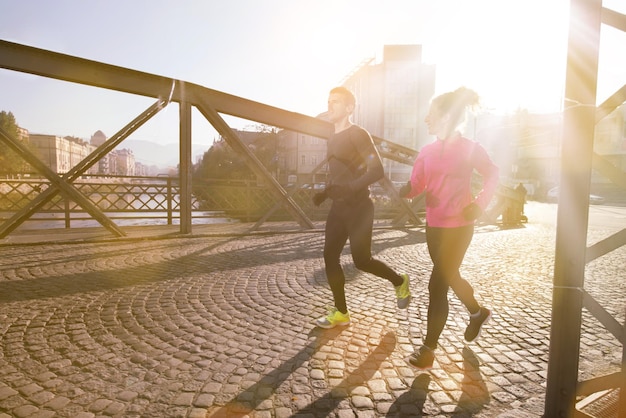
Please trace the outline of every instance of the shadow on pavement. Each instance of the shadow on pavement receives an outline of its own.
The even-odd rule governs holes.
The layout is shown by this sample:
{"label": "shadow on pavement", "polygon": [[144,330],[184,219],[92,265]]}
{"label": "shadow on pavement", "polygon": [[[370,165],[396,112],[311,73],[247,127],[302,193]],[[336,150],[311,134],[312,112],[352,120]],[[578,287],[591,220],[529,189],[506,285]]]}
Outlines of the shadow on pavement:
{"label": "shadow on pavement", "polygon": [[[242,418],[249,415],[253,411],[264,401],[274,395],[279,386],[297,369],[305,362],[309,360],[318,349],[329,341],[334,339],[341,333],[342,329],[323,330],[315,327],[308,335],[315,337],[312,341],[295,355],[265,376],[257,383],[238,395],[231,401],[222,407],[210,409],[206,417],[223,418]],[[381,365],[395,349],[396,343],[396,335],[391,331],[384,335],[380,343],[373,352],[369,354],[359,367],[325,395],[296,412],[292,416],[312,414],[321,417],[325,417],[338,406],[340,402],[349,397],[352,388],[362,385],[371,378]]]}
{"label": "shadow on pavement", "polygon": [[[479,369],[479,360],[470,348],[464,346],[463,351],[463,380],[461,384],[461,395],[455,409],[450,417],[463,418],[470,417],[479,412],[489,403],[490,399],[488,390],[481,373]],[[390,408],[386,418],[397,418],[431,416],[437,412],[424,410],[427,397],[429,391],[428,387],[431,381],[431,376],[427,373],[422,373],[416,377],[410,389],[404,394],[399,397]]]}
{"label": "shadow on pavement", "polygon": [[479,368],[479,360],[470,348],[466,346],[463,349],[463,370],[464,374],[461,386],[462,393],[452,417],[466,417],[471,416],[481,411],[490,401],[489,392]]}
{"label": "shadow on pavement", "polygon": [[429,390],[428,388],[431,381],[431,376],[427,373],[422,373],[416,377],[408,391],[402,395],[392,404],[386,417],[389,418],[399,418],[420,417],[424,416],[424,406]]}
{"label": "shadow on pavement", "polygon": [[[82,266],[87,263],[89,270],[44,276],[34,275],[18,280],[0,281],[0,303],[21,301],[63,296],[80,293],[116,289],[188,276],[197,273],[208,274],[214,271],[221,272],[236,268],[254,267],[270,260],[303,260],[319,258],[322,252],[321,246],[316,246],[319,240],[308,246],[301,245],[296,236],[283,238],[272,244],[268,244],[264,241],[259,243],[249,243],[234,251],[219,251],[242,238],[235,237],[214,243],[196,245],[197,249],[183,255],[174,256],[181,246],[180,241],[162,241],[158,244],[146,246],[133,244],[118,245],[112,244],[97,244],[98,252],[89,253],[89,245],[84,245],[82,253],[76,254],[72,250],[77,247],[73,244],[52,249],[46,254],[10,267],[0,267],[6,270],[26,271],[25,275],[31,275],[30,271],[62,272],[67,265],[73,263]],[[157,262],[145,253],[156,254],[163,254]],[[115,259],[125,257],[130,262],[125,265]],[[194,241],[189,239],[186,243],[193,245]]]}

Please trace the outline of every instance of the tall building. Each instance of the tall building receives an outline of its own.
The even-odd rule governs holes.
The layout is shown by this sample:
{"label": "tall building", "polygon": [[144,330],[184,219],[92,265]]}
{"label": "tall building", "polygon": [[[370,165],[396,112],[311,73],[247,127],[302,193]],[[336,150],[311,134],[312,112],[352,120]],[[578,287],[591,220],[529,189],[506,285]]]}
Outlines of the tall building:
{"label": "tall building", "polygon": [[279,132],[278,147],[278,159],[277,163],[278,181],[284,184],[292,184],[297,182],[302,185],[306,184],[325,183],[327,174],[327,165],[319,166],[326,160],[326,140],[297,132],[283,130]]}
{"label": "tall building", "polygon": [[[137,175],[135,164],[135,157],[133,151],[129,149],[116,149],[105,155],[98,161],[98,165],[95,171],[97,174],[130,176]],[[105,143],[107,139],[106,135],[101,130],[97,130],[92,136],[89,143],[95,148]]]}
{"label": "tall building", "polygon": [[[384,49],[383,62],[377,63],[372,59],[365,59],[341,84],[355,94],[357,102],[352,121],[366,129],[373,135],[410,148],[418,149],[428,141],[426,126],[423,121],[427,113],[430,100],[434,94],[435,78],[435,66],[422,63],[422,45],[386,45]],[[290,131],[281,131],[278,150],[279,158],[279,181],[283,183],[322,183],[326,181],[327,166],[318,167],[326,159],[326,140]],[[406,181],[412,167],[390,161],[385,161],[385,171],[392,180]],[[317,116],[323,118],[324,114]]]}
{"label": "tall building", "polygon": [[116,160],[116,170],[114,174],[125,176],[135,176],[135,159],[133,151],[129,149],[122,149],[120,150],[115,150],[109,155],[113,155]]}
{"label": "tall building", "polygon": [[[59,137],[54,135],[34,134],[29,134],[29,140],[30,144],[37,149],[39,156],[45,164],[55,172],[61,174],[66,173],[75,166],[93,151],[93,146],[77,138],[69,137]],[[94,172],[90,169],[89,173]]]}
{"label": "tall building", "polygon": [[[352,120],[366,129],[373,135],[413,149],[419,149],[429,141],[424,119],[428,111],[429,103],[435,91],[435,66],[422,63],[422,45],[385,45],[382,62],[372,64],[372,60],[365,62],[345,79],[343,85],[355,93],[358,102]],[[391,179],[405,180],[410,168],[405,165],[388,162],[385,168]]]}
{"label": "tall building", "polygon": [[[98,161],[97,173],[102,174],[107,174],[115,172],[110,170],[115,167],[115,164],[110,161],[113,159],[108,153]],[[101,130],[97,130],[91,137],[90,142],[94,147],[98,147],[104,143],[108,137],[104,134]]]}

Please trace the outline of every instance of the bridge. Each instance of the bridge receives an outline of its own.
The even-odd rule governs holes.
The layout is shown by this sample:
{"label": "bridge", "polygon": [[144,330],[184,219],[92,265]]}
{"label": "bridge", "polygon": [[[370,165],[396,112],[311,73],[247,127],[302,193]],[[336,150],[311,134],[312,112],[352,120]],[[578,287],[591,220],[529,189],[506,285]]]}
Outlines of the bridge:
{"label": "bridge", "polygon": [[[623,344],[625,328],[585,290],[584,276],[587,264],[615,251],[626,243],[626,234],[622,231],[608,236],[592,246],[587,247],[587,231],[589,208],[589,180],[592,168],[602,173],[615,184],[626,187],[626,177],[621,169],[593,151],[594,124],[626,100],[626,84],[599,106],[595,106],[601,24],[626,32],[626,17],[602,6],[601,1],[571,0],[571,22],[566,80],[561,187],[556,234],[550,345],[550,360],[548,369],[545,414],[548,418],[570,414],[577,396],[585,396],[609,387],[626,388],[623,370],[588,382],[578,382],[578,372],[583,306]],[[15,138],[0,130],[0,138],[49,181],[49,186],[0,225],[0,237],[5,237],[60,194],[72,200],[115,237],[122,237],[127,234],[96,204],[79,191],[74,183],[85,171],[171,102],[179,102],[180,130],[180,174],[178,179],[180,202],[180,235],[192,234],[191,123],[191,107],[198,110],[233,148],[245,156],[255,174],[263,180],[275,202],[283,208],[302,230],[315,230],[315,225],[291,194],[280,185],[236,135],[220,115],[225,114],[322,138],[328,138],[331,126],[323,121],[241,98],[183,81],[101,63],[0,40],[0,68],[154,98],[155,102],[70,171],[62,175],[52,172]],[[381,150],[382,157],[411,164],[416,151],[385,141],[386,147]],[[421,221],[416,210],[406,201],[397,198],[404,219],[417,226]],[[393,188],[387,178],[382,184],[393,197]],[[263,224],[275,209],[271,208],[256,224]],[[626,411],[626,396],[620,396],[621,411]],[[379,147],[384,139],[374,138]]]}

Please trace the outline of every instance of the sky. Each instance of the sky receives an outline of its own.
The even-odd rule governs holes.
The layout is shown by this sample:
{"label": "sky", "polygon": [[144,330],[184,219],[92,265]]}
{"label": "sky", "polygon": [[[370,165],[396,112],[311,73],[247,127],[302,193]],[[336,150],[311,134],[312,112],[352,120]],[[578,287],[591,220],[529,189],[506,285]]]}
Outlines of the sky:
{"label": "sky", "polygon": [[[523,108],[535,113],[557,112],[562,110],[569,20],[569,0],[227,0],[89,0],[0,0],[0,39],[182,80],[312,117],[326,110],[327,93],[366,59],[382,60],[383,45],[422,44],[424,63],[436,65],[436,95],[466,85],[480,93],[485,109],[502,114]],[[73,84],[0,69],[0,111],[12,112],[19,125],[34,133],[75,136],[88,140],[99,129],[110,137],[153,103],[154,99]],[[602,27],[598,104],[626,82],[626,59],[621,52],[626,44],[626,34]],[[172,104],[130,137],[162,144],[178,142],[178,107]],[[192,119],[194,143],[209,144],[218,136],[197,112]],[[604,0],[604,6],[626,14],[623,0]],[[256,122],[226,119],[233,128],[250,129]]]}

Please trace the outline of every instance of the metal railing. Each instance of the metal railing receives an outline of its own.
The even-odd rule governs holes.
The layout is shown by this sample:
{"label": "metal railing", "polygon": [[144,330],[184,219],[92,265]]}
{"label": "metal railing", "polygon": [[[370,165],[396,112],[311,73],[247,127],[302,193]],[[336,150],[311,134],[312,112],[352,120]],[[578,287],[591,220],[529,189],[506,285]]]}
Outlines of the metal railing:
{"label": "metal railing", "polygon": [[[178,177],[124,176],[109,176],[85,175],[73,182],[76,190],[110,219],[123,222],[144,225],[165,223],[171,225],[180,219],[180,186]],[[207,179],[194,181],[191,204],[193,223],[198,224],[218,219],[226,219],[230,221],[257,222],[269,212],[268,220],[289,220],[289,214],[280,208],[270,211],[276,203],[267,187],[258,184],[254,181]],[[0,183],[0,222],[7,221],[32,203],[35,198],[52,187],[52,183],[44,179],[21,179],[17,180],[5,180]],[[95,222],[89,213],[70,198],[58,194],[40,207],[38,212],[24,221],[48,227],[57,227],[61,221],[66,229],[74,225],[84,226],[86,221]],[[290,195],[309,218],[316,220],[324,219],[328,209],[328,203],[315,208],[310,198],[317,190],[294,186],[287,189]],[[385,193],[377,193],[372,195],[375,206],[376,219],[393,219],[401,213],[401,209]]]}

